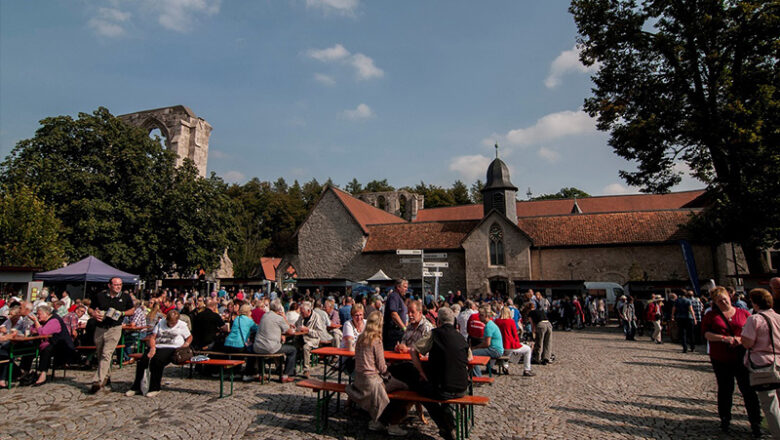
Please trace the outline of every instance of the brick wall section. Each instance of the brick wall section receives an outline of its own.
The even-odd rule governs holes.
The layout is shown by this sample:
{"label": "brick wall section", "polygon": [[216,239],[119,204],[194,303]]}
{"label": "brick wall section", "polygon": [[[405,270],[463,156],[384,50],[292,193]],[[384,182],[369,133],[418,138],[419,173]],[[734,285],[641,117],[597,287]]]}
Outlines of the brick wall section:
{"label": "brick wall section", "polygon": [[[623,283],[629,281],[629,272],[635,263],[641,271],[647,273],[648,279],[653,280],[687,279],[688,275],[679,244],[663,244],[661,245],[629,246],[552,249],[535,249],[531,251],[532,261],[533,279],[542,280],[564,280],[575,279],[591,281],[605,281]],[[694,255],[700,279],[715,278],[715,268],[713,262],[713,254],[711,246],[693,245]],[[568,266],[571,262],[573,267]]]}
{"label": "brick wall section", "polygon": [[[514,286],[512,281],[516,279],[529,279],[531,274],[530,257],[530,241],[516,228],[509,224],[506,218],[494,212],[488,219],[480,224],[463,242],[466,258],[466,277],[467,281],[466,292],[471,298],[489,292],[489,278],[496,276],[507,278],[509,294],[514,295]],[[491,226],[496,222],[502,227],[504,235],[505,258],[506,266],[491,266],[489,256],[489,242],[488,233]]]}

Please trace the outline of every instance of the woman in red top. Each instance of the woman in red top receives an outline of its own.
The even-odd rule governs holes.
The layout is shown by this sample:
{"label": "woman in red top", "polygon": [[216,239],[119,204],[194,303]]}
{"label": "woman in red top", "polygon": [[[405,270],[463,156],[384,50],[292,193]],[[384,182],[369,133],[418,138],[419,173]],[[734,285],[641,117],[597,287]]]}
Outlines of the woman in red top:
{"label": "woman in red top", "polygon": [[761,419],[760,407],[757,395],[750,385],[748,371],[743,362],[745,350],[741,345],[741,332],[750,314],[745,310],[733,307],[727,290],[723,287],[718,286],[711,291],[711,296],[715,306],[702,318],[702,332],[704,336],[710,343],[710,358],[716,377],[718,389],[717,394],[719,416],[721,420],[721,428],[724,432],[729,430],[735,378],[742,394],[754,437],[761,437],[760,423]]}
{"label": "woman in red top", "polygon": [[[535,376],[531,371],[531,347],[520,343],[519,337],[517,331],[517,326],[513,318],[513,313],[509,307],[503,307],[498,318],[493,321],[498,327],[501,333],[504,350],[504,355],[509,356],[509,361],[518,363],[522,360],[524,363],[524,376]],[[506,361],[503,366],[504,370],[508,375],[508,364]]]}

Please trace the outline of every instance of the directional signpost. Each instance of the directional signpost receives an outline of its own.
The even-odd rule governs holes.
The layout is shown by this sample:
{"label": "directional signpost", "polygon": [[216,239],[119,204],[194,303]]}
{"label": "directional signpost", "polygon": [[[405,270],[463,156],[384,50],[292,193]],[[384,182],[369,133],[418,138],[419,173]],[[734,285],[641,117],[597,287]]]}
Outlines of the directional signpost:
{"label": "directional signpost", "polygon": [[447,253],[431,253],[425,254],[423,250],[419,249],[400,249],[396,250],[396,255],[408,257],[400,259],[401,264],[421,264],[421,292],[424,297],[425,278],[435,278],[434,289],[434,294],[437,299],[438,295],[439,278],[443,277],[443,273],[440,269],[448,268],[448,262],[425,261],[426,259],[447,259]]}

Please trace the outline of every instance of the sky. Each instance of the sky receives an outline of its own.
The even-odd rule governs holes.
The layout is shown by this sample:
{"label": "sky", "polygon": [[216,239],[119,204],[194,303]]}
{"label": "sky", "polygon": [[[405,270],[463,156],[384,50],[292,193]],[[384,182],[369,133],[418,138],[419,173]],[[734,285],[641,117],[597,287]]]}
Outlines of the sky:
{"label": "sky", "polygon": [[[32,1],[0,1],[0,157],[6,157],[19,140],[33,137],[41,118],[92,112],[102,105],[116,115],[175,105],[186,105],[213,127],[209,145],[208,169],[231,183],[243,183],[254,177],[264,180],[332,180],[342,187],[354,177],[363,183],[382,178],[398,188],[423,182],[448,187],[459,178],[468,185],[482,179],[499,143],[499,155],[508,165],[520,199],[530,189],[534,196],[573,186],[595,195],[635,193],[618,175],[619,169],[633,170],[635,165],[618,157],[607,144],[608,134],[596,130],[594,121],[580,109],[590,93],[592,69],[579,64],[574,23],[566,1],[501,0],[480,2],[462,0],[394,1],[340,0],[263,0],[251,1],[189,0],[39,0]],[[704,188],[704,184],[686,176],[674,190]]]}

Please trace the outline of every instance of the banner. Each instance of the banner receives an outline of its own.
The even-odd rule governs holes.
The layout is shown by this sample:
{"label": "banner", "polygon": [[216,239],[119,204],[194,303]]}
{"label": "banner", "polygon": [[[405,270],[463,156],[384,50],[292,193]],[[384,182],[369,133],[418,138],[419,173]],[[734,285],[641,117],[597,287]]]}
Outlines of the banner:
{"label": "banner", "polygon": [[699,280],[692,248],[690,244],[687,240],[681,240],[680,243],[684,259],[688,273],[690,281],[696,296],[698,296],[700,292]]}

